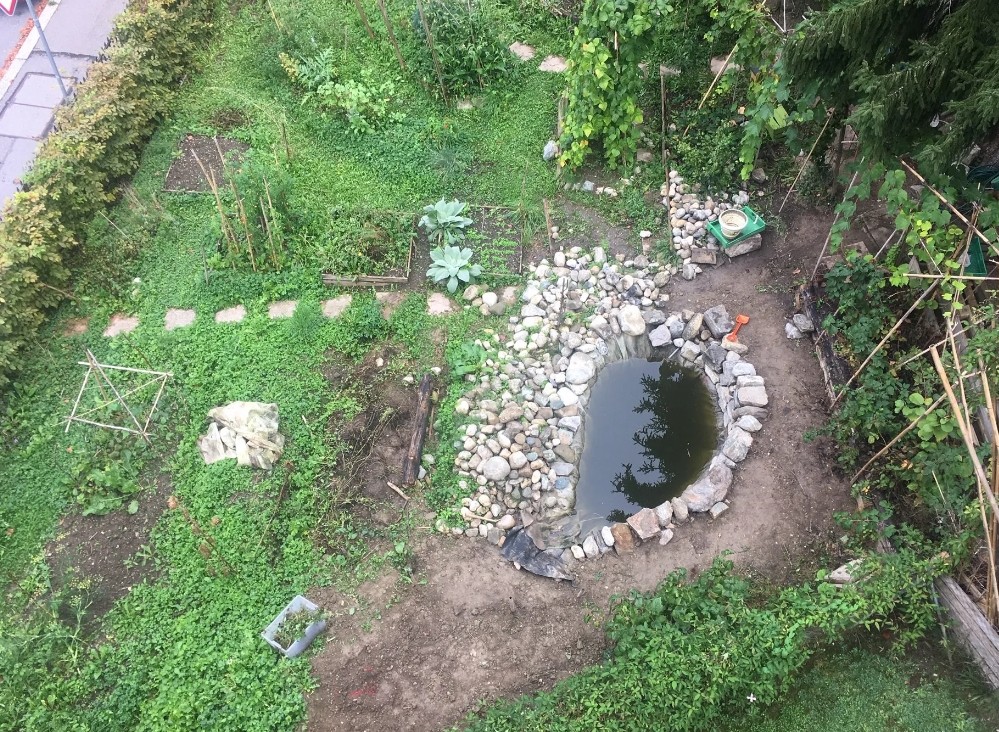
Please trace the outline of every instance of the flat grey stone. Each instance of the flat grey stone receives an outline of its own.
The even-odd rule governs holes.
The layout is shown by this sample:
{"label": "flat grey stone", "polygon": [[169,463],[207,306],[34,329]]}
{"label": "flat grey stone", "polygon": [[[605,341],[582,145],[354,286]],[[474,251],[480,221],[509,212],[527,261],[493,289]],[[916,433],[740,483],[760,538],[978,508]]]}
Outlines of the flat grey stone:
{"label": "flat grey stone", "polygon": [[352,296],[347,294],[331,299],[323,301],[322,306],[322,312],[324,317],[331,319],[339,317],[350,305],[352,301]]}
{"label": "flat grey stone", "polygon": [[681,497],[676,497],[671,500],[675,521],[682,523],[688,521],[689,517],[689,510],[686,501]]}
{"label": "flat grey stone", "polygon": [[787,339],[792,340],[797,340],[805,338],[805,334],[800,331],[793,323],[785,323],[785,334]]}
{"label": "flat grey stone", "polygon": [[242,304],[219,311],[215,315],[215,321],[218,323],[226,323],[241,322],[246,315],[246,309]]}
{"label": "flat grey stone", "polygon": [[590,381],[596,374],[596,364],[592,357],[584,353],[576,351],[571,357],[566,372],[566,382],[570,384],[584,384]]}
{"label": "flat grey stone", "polygon": [[730,431],[722,447],[721,452],[724,456],[737,463],[745,459],[753,442],[752,436],[747,432],[738,427],[733,427]]}
{"label": "flat grey stone", "polygon": [[725,254],[732,258],[744,255],[762,248],[762,234],[756,234],[724,250]]}
{"label": "flat grey stone", "polygon": [[692,263],[697,264],[702,264],[715,265],[717,262],[717,252],[706,248],[692,247],[690,251],[690,258]]}
{"label": "flat grey stone", "polygon": [[729,507],[727,503],[723,502],[719,502],[710,507],[710,514],[712,518],[717,518],[726,511],[727,511]]}
{"label": "flat grey stone", "polygon": [[627,518],[628,524],[643,541],[652,538],[660,532],[660,526],[655,512],[651,509],[647,508],[643,508],[635,514]]}
{"label": "flat grey stone", "polygon": [[[11,99],[14,103],[45,108],[51,110],[60,105],[64,99],[56,77],[51,75],[36,73],[27,73],[23,78]],[[69,87],[73,81],[64,79],[64,83]]]}
{"label": "flat grey stone", "polygon": [[761,386],[747,386],[737,390],[736,395],[740,406],[766,407],[769,402],[767,393],[765,387]]}
{"label": "flat grey stone", "polygon": [[711,333],[714,338],[719,340],[733,329],[735,324],[732,318],[723,305],[718,305],[706,310],[703,314],[703,323]]}
{"label": "flat grey stone", "polygon": [[646,332],[646,323],[642,315],[642,311],[638,306],[632,305],[625,305],[618,313],[618,320],[622,332],[627,335],[634,336],[640,336]]}
{"label": "flat grey stone", "polygon": [[657,348],[667,345],[672,342],[673,337],[672,332],[669,326],[664,324],[649,332],[649,338],[651,346]]}
{"label": "flat grey stone", "polygon": [[709,510],[712,505],[724,499],[733,479],[732,470],[716,459],[699,479],[685,489],[681,496],[690,511],[701,512]]}

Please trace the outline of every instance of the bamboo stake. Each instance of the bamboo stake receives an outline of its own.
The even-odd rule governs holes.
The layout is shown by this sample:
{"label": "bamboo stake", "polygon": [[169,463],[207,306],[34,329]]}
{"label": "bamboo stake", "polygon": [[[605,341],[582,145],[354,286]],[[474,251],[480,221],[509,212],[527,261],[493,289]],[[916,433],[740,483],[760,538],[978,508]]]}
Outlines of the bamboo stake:
{"label": "bamboo stake", "polygon": [[842,387],[840,392],[834,399],[830,407],[834,408],[853,382],[862,372],[880,350],[904,323],[908,316],[912,314],[922,301],[932,293],[938,286],[940,282],[933,282],[919,297],[902,316],[898,319],[894,325],[875,347],[846,383]]}
{"label": "bamboo stake", "polygon": [[376,37],[366,15],[366,14],[359,0],[353,0],[354,5],[371,40],[376,40]]}
{"label": "bamboo stake", "polygon": [[438,56],[436,50],[431,29],[426,19],[423,7],[422,0],[416,0],[417,11],[426,35],[428,44],[431,54],[441,91],[445,104],[449,103],[443,79]]}
{"label": "bamboo stake", "polygon": [[976,477],[984,489],[994,514],[999,515],[999,502],[992,490],[983,467],[975,449],[969,428],[965,422],[940,357],[938,350],[934,347],[930,350],[934,366],[943,384],[949,402],[974,468]]}
{"label": "bamboo stake", "polygon": [[138,433],[146,440],[146,442],[151,444],[151,441],[143,429],[141,425],[116,388],[104,372],[101,365],[97,361],[96,357],[88,350],[87,353],[87,359],[91,364],[92,368],[96,369],[101,378],[103,379],[138,429]]}
{"label": "bamboo stake", "polygon": [[379,9],[383,19],[391,43],[400,66],[404,72],[407,68],[394,32],[392,24],[386,8],[385,0],[376,0]]}
{"label": "bamboo stake", "polygon": [[[838,210],[830,228],[812,273],[811,280],[814,280],[818,271],[819,266],[823,257],[824,257],[831,239],[833,230],[841,215],[841,214]],[[859,170],[854,174],[849,187],[847,189],[847,194],[853,186],[859,173]],[[846,201],[846,192],[844,195],[844,202]]]}
{"label": "bamboo stake", "polygon": [[[999,578],[997,578],[995,532],[997,516],[993,514],[991,521],[987,521],[983,498],[980,489],[979,494],[979,506],[988,549],[989,573],[987,587],[989,599],[989,620],[994,624],[999,608]],[[982,360],[979,358],[983,390],[986,401],[990,424],[993,433],[992,452],[992,489],[995,494],[999,481],[999,468],[996,463],[999,458],[999,444],[995,441],[999,436],[999,427],[990,385]]]}
{"label": "bamboo stake", "polygon": [[827,117],[825,122],[801,166],[786,195],[781,205],[778,210],[778,214],[780,214],[788,201],[790,196],[794,190],[798,181],[803,173],[826,129],[833,116],[834,108],[827,111]]}
{"label": "bamboo stake", "polygon": [[697,108],[699,110],[701,109],[721,77],[725,73],[728,68],[728,64],[738,47],[738,42],[729,53],[720,69],[715,76],[701,100]]}
{"label": "bamboo stake", "polygon": [[205,167],[196,152],[192,152],[193,157],[201,170],[214,196],[218,213],[220,217],[220,225],[223,235],[226,239],[231,251],[235,250],[234,254],[239,254],[239,249],[237,240],[229,222],[222,203],[217,184],[214,178],[214,174]]}
{"label": "bamboo stake", "polygon": [[667,168],[666,137],[666,112],[665,89],[665,77],[662,65],[660,65],[660,84],[661,106],[661,159],[665,174],[665,180],[669,180],[669,172]]}
{"label": "bamboo stake", "polygon": [[942,396],[932,404],[913,420],[894,438],[865,463],[851,479],[850,484],[854,485],[859,479],[875,461],[881,457],[909,432],[917,426],[919,422],[935,410],[943,402],[946,397]]}
{"label": "bamboo stake", "polygon": [[963,214],[945,197],[921,175],[914,167],[909,165],[903,158],[898,158],[901,164],[942,202],[950,209],[953,214],[973,231],[997,254],[999,254],[999,247],[992,241],[974,224]]}
{"label": "bamboo stake", "polygon": [[938,275],[919,273],[911,273],[904,276],[919,279],[934,279],[942,281],[948,279],[962,281],[999,281],[999,277],[963,275],[950,275],[943,273]]}

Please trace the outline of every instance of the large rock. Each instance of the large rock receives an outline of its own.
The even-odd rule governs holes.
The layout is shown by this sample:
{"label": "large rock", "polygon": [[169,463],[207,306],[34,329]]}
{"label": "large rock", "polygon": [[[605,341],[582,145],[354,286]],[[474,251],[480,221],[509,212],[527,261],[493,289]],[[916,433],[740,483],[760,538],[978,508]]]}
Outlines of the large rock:
{"label": "large rock", "polygon": [[736,395],[740,406],[760,407],[760,408],[768,406],[768,396],[765,387],[761,386],[746,386],[738,389]]}
{"label": "large rock", "polygon": [[706,310],[703,314],[703,321],[715,339],[720,339],[734,328],[735,324],[733,320],[723,305],[718,305]]}
{"label": "large rock", "polygon": [[599,555],[599,547],[596,540],[592,535],[588,535],[583,542],[582,546],[584,553],[587,558],[593,558]]}
{"label": "large rock", "polygon": [[520,405],[514,404],[510,404],[501,411],[498,417],[498,422],[501,424],[505,424],[512,421],[520,420],[524,413],[523,409]]}
{"label": "large rock", "polygon": [[500,456],[493,456],[486,460],[479,466],[479,470],[487,480],[497,482],[504,480],[511,473],[511,467],[508,461],[504,458]]}
{"label": "large rock", "polygon": [[570,384],[584,384],[590,381],[596,375],[596,363],[588,354],[576,351],[571,357],[566,372],[566,382]]}
{"label": "large rock", "polygon": [[236,458],[239,465],[255,467],[269,471],[282,453],[285,439],[279,432],[278,408],[276,404],[252,402],[233,402],[209,411],[208,415],[212,422],[206,435],[199,440],[199,448],[206,462],[214,462],[221,459],[218,455],[220,448],[225,458]]}
{"label": "large rock", "polygon": [[634,336],[639,336],[646,332],[646,323],[642,315],[642,311],[638,306],[632,305],[625,305],[618,313],[618,319],[622,332],[627,335]]}
{"label": "large rock", "polygon": [[697,339],[703,324],[704,315],[700,313],[695,313],[686,324],[681,334],[684,339],[689,341]]}
{"label": "large rock", "polygon": [[627,522],[642,541],[652,538],[660,532],[660,525],[654,510],[648,508],[644,508],[628,518]]}
{"label": "large rock", "polygon": [[707,511],[716,503],[724,499],[733,479],[732,471],[722,462],[716,459],[700,478],[684,490],[681,496],[690,511],[699,512]]}
{"label": "large rock", "polygon": [[673,513],[673,505],[669,500],[654,509],[658,523],[663,528],[668,527],[672,519]]}
{"label": "large rock", "polygon": [[721,451],[724,456],[735,462],[740,462],[745,459],[753,442],[752,436],[747,432],[738,427],[733,427],[730,432],[723,445]]}
{"label": "large rock", "polygon": [[635,536],[630,526],[624,523],[615,523],[610,528],[614,541],[613,545],[618,554],[626,554],[630,553],[634,550],[636,543]]}
{"label": "large rock", "polygon": [[683,523],[689,520],[689,510],[686,501],[681,497],[676,497],[671,500],[671,504],[673,508],[673,514],[676,522]]}
{"label": "large rock", "polygon": [[671,343],[673,336],[670,327],[664,324],[649,332],[649,338],[651,346],[656,348],[665,346]]}
{"label": "large rock", "polygon": [[762,248],[762,234],[757,234],[723,250],[731,258],[744,255]]}

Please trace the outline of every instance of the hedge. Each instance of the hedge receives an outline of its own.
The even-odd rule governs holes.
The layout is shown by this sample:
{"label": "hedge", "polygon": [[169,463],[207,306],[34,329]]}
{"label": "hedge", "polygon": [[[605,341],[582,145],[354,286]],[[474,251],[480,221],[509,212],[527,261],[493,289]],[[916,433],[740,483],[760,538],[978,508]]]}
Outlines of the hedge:
{"label": "hedge", "polygon": [[92,65],[87,79],[78,85],[74,102],[57,110],[54,130],[43,143],[19,193],[9,200],[0,223],[0,389],[6,388],[23,363],[26,350],[51,309],[59,304],[71,273],[64,262],[65,256],[80,244],[91,221],[114,201],[120,186],[137,168],[145,143],[168,110],[175,88],[191,70],[200,46],[209,33],[217,0],[134,0],[118,19],[104,58]]}

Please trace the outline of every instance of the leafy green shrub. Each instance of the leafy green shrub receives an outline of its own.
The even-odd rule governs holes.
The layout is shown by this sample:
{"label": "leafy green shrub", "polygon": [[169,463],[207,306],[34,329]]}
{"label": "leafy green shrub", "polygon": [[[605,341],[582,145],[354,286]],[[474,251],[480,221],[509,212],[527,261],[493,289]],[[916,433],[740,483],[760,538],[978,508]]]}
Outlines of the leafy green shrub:
{"label": "leafy green shrub", "polygon": [[340,78],[339,71],[334,62],[336,52],[331,48],[326,48],[315,55],[296,59],[285,53],[279,54],[279,61],[292,83],[305,91],[303,103],[314,102],[319,108],[346,118],[350,132],[358,135],[369,133],[382,128],[388,123],[401,121],[405,115],[400,111],[393,108],[396,95],[396,85],[390,80],[378,82],[374,73],[367,69],[361,71],[360,80]]}
{"label": "leafy green shrub", "polygon": [[407,263],[416,233],[413,219],[410,215],[387,211],[361,211],[334,209],[331,213],[330,225],[321,247],[323,268],[338,274],[360,274],[379,275],[392,273],[399,274]]}
{"label": "leafy green shrub", "polygon": [[343,317],[343,321],[348,331],[359,344],[366,345],[384,338],[388,331],[388,322],[384,318],[378,301],[372,297],[355,298]]}
{"label": "leafy green shrub", "polygon": [[0,387],[5,386],[21,364],[22,352],[46,317],[45,312],[61,302],[70,271],[63,258],[81,242],[92,219],[112,202],[122,181],[136,169],[145,142],[171,104],[173,87],[191,72],[192,59],[197,59],[217,3],[210,0],[150,0],[130,5],[118,18],[104,61],[93,64],[86,80],[78,85],[74,102],[57,110],[55,130],[43,142],[30,172],[25,176],[23,190],[12,198],[0,223]]}
{"label": "leafy green shrub", "polygon": [[[461,94],[474,87],[484,88],[507,71],[511,57],[509,50],[500,42],[492,22],[477,2],[450,2],[446,0],[431,0],[423,4],[423,19],[415,9],[412,18],[414,31],[420,42],[420,53],[413,64],[427,87],[438,93],[442,83],[447,94]],[[430,28],[432,38],[428,39],[423,20]]]}
{"label": "leafy green shrub", "polygon": [[714,729],[719,720],[745,707],[748,699],[765,706],[775,701],[821,643],[835,640],[852,627],[905,629],[894,617],[913,622],[900,639],[911,642],[934,623],[931,580],[944,566],[939,556],[926,559],[908,550],[897,555],[872,557],[866,566],[865,581],[841,588],[825,582],[792,587],[764,600],[748,581],[734,574],[731,560],[719,559],[693,582],[687,583],[685,569],[674,572],[651,594],[634,593],[616,604],[607,623],[607,635],[614,645],[609,660],[559,684],[550,692],[492,707],[466,728],[478,732],[524,730],[558,732],[581,730],[641,730],[658,729],[685,732]]}
{"label": "leafy green shrub", "polygon": [[473,255],[471,248],[461,248],[454,246],[433,248],[430,253],[432,263],[426,274],[436,283],[447,281],[447,288],[450,293],[455,293],[459,282],[469,284],[472,279],[481,275],[481,265],[469,263]]}
{"label": "leafy green shrub", "polygon": [[436,203],[423,207],[424,214],[421,218],[418,225],[426,231],[429,238],[436,241],[440,245],[445,244],[452,245],[465,239],[465,229],[473,223],[472,219],[461,215],[467,207],[466,203],[453,200],[449,202],[442,198]]}
{"label": "leafy green shrub", "polygon": [[453,375],[460,377],[470,374],[475,374],[479,372],[486,361],[487,353],[481,346],[473,341],[464,341],[457,350],[448,350],[448,364]]}

